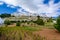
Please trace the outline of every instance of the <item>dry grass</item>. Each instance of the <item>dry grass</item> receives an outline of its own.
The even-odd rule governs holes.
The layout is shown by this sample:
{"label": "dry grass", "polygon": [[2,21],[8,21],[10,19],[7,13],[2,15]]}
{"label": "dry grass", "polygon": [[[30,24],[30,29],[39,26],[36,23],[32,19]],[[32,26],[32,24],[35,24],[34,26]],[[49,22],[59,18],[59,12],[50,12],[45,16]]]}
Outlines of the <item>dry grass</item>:
{"label": "dry grass", "polygon": [[40,30],[40,29],[33,27],[1,27],[0,30],[0,40],[40,40],[40,36],[36,35],[33,34],[34,31]]}

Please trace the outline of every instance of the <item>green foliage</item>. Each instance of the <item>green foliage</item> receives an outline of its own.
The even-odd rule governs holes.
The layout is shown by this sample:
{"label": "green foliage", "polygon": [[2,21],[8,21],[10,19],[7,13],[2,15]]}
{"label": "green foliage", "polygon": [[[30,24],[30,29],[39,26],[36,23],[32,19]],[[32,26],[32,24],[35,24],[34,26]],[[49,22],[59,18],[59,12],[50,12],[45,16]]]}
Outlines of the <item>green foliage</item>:
{"label": "green foliage", "polygon": [[60,33],[60,15],[57,19],[56,25],[55,23],[54,25],[55,29],[57,29]]}
{"label": "green foliage", "polygon": [[2,27],[0,27],[0,38],[2,35]]}
{"label": "green foliage", "polygon": [[56,24],[54,26],[56,30],[60,32],[60,25]]}
{"label": "green foliage", "polygon": [[48,19],[47,22],[52,22],[53,21],[52,17]]}
{"label": "green foliage", "polygon": [[35,23],[39,25],[44,25],[44,23],[42,19],[40,19],[40,16],[37,16],[37,20],[36,21],[32,21]]}
{"label": "green foliage", "polygon": [[3,13],[5,14],[1,14],[0,17],[3,18],[7,17],[11,17],[11,14]]}
{"label": "green foliage", "polygon": [[12,23],[16,23],[18,21],[9,21]]}
{"label": "green foliage", "polygon": [[36,23],[39,25],[44,25],[44,23],[42,19],[37,19]]}
{"label": "green foliage", "polygon": [[10,25],[12,23],[8,20],[5,20],[4,23],[6,25]]}
{"label": "green foliage", "polygon": [[37,18],[39,19],[40,17],[38,14]]}
{"label": "green foliage", "polygon": [[22,20],[21,22],[24,23],[26,22]]}
{"label": "green foliage", "polygon": [[27,24],[30,24],[31,22],[32,21],[27,21]]}
{"label": "green foliage", "polygon": [[21,22],[17,21],[19,22],[16,22],[16,26],[20,26]]}
{"label": "green foliage", "polygon": [[60,25],[60,15],[57,19],[57,24]]}
{"label": "green foliage", "polygon": [[[26,27],[3,27],[1,28],[0,26],[0,30],[2,35],[0,36],[1,38],[1,40],[23,40],[28,39],[29,36],[29,40],[31,39],[36,40],[37,39],[38,40],[40,40],[40,36],[33,36],[37,34],[33,34],[34,31],[37,31],[41,29],[38,27],[30,27],[24,26]],[[38,28],[39,28],[39,29],[38,30]],[[35,39],[34,39],[34,38],[35,38]]]}
{"label": "green foliage", "polygon": [[44,23],[42,19],[37,19],[36,21],[32,21],[35,23],[39,25],[44,25]]}

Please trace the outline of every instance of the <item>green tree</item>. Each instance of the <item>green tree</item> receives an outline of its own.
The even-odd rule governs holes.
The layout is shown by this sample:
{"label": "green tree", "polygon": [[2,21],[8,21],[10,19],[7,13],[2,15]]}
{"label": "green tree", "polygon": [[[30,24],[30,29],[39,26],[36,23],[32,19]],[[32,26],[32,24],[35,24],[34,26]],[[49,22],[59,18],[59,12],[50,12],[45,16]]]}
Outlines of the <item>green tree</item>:
{"label": "green tree", "polygon": [[6,27],[12,23],[8,20],[5,20],[4,23]]}
{"label": "green tree", "polygon": [[37,19],[36,22],[38,25],[44,25],[44,23],[42,19]]}
{"label": "green tree", "polygon": [[57,29],[60,33],[60,15],[57,19],[56,24],[54,24],[55,29]]}
{"label": "green tree", "polygon": [[16,26],[20,26],[21,22],[19,20],[17,23],[16,21]]}
{"label": "green tree", "polygon": [[39,25],[44,25],[44,23],[43,18],[42,20],[38,14],[37,19],[36,21],[32,21],[35,23]]}
{"label": "green tree", "polygon": [[3,13],[5,14],[1,14],[0,17],[3,18],[7,17],[11,17],[11,14]]}
{"label": "green tree", "polygon": [[38,14],[37,18],[40,19],[40,16]]}
{"label": "green tree", "polygon": [[48,22],[52,22],[53,20],[51,16],[47,21]]}

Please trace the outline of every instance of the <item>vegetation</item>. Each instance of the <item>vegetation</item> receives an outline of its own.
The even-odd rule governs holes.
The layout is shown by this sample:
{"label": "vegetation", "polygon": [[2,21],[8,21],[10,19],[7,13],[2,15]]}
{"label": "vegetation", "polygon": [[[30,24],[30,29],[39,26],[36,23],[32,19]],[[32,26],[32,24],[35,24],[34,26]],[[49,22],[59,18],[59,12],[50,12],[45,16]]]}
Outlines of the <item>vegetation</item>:
{"label": "vegetation", "polygon": [[32,40],[30,39],[35,40],[36,37],[36,40],[38,40],[39,39],[40,40],[40,35],[39,37],[37,34],[37,36],[32,33],[34,31],[41,30],[34,27],[1,27],[0,29],[0,33],[2,33],[0,37],[2,37],[2,39],[0,40],[25,40],[26,37],[26,40],[28,40],[29,37],[29,40]]}
{"label": "vegetation", "polygon": [[54,25],[55,29],[57,29],[60,33],[60,15],[57,19],[57,23],[55,24]]}
{"label": "vegetation", "polygon": [[8,20],[5,20],[4,22],[5,26],[7,26],[11,24],[12,23]]}
{"label": "vegetation", "polygon": [[40,19],[40,16],[38,14],[37,18]]}
{"label": "vegetation", "polygon": [[37,16],[38,19],[35,21],[33,22],[39,25],[44,25],[44,23],[42,19],[40,19],[40,16]]}
{"label": "vegetation", "polygon": [[37,19],[36,23],[39,25],[44,25],[44,23],[42,19]]}
{"label": "vegetation", "polygon": [[18,21],[9,21],[12,23],[16,23]]}
{"label": "vegetation", "polygon": [[20,21],[23,23],[25,23],[25,21]]}
{"label": "vegetation", "polygon": [[3,13],[5,14],[1,14],[0,17],[2,18],[11,17],[11,14]]}
{"label": "vegetation", "polygon": [[[5,20],[4,23],[6,25],[6,27],[0,27],[0,36],[2,38],[1,40],[45,40],[45,38],[44,39],[42,37],[40,37],[40,35],[37,35],[37,34],[35,35],[35,34],[33,34],[34,31],[38,31],[39,30],[40,32],[41,28],[50,28],[50,29],[53,28],[53,24],[52,24],[52,17],[48,19],[46,23],[44,23],[43,19],[40,18],[40,16],[37,16],[37,20],[36,21],[33,21],[33,20],[29,21],[26,20],[26,21],[22,21],[20,22],[20,21],[9,21],[9,20]],[[57,18],[57,23],[54,26],[56,30],[57,29],[60,32],[60,16]],[[12,23],[16,23],[16,27],[15,24],[13,24],[14,25],[14,27],[9,27],[9,26],[11,26],[10,24],[12,24]],[[1,17],[5,18],[5,17],[11,17],[9,15],[6,16],[5,14],[4,16],[0,16]],[[20,25],[24,25],[21,28]],[[23,23],[21,24],[21,23]],[[35,25],[35,24],[37,24]],[[45,25],[45,24],[47,24]],[[14,17],[14,16],[13,16]],[[37,25],[38,24],[38,25]],[[8,25],[9,25],[9,26]],[[42,26],[41,26],[42,25]],[[7,26],[8,26],[8,27]]]}
{"label": "vegetation", "polygon": [[16,21],[16,26],[20,26],[21,22],[19,20],[17,23]]}
{"label": "vegetation", "polygon": [[52,22],[53,21],[52,17],[48,19],[47,22]]}

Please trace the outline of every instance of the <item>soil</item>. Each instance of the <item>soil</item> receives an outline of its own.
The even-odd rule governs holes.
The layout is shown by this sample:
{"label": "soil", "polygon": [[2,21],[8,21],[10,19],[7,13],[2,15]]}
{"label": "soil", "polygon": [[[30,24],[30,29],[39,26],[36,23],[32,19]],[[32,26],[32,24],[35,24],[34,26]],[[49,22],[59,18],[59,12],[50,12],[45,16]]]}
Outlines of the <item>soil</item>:
{"label": "soil", "polygon": [[43,40],[60,40],[60,33],[58,32],[54,29],[49,29],[45,28],[40,31],[33,32],[34,34],[38,34],[40,36],[46,38]]}

